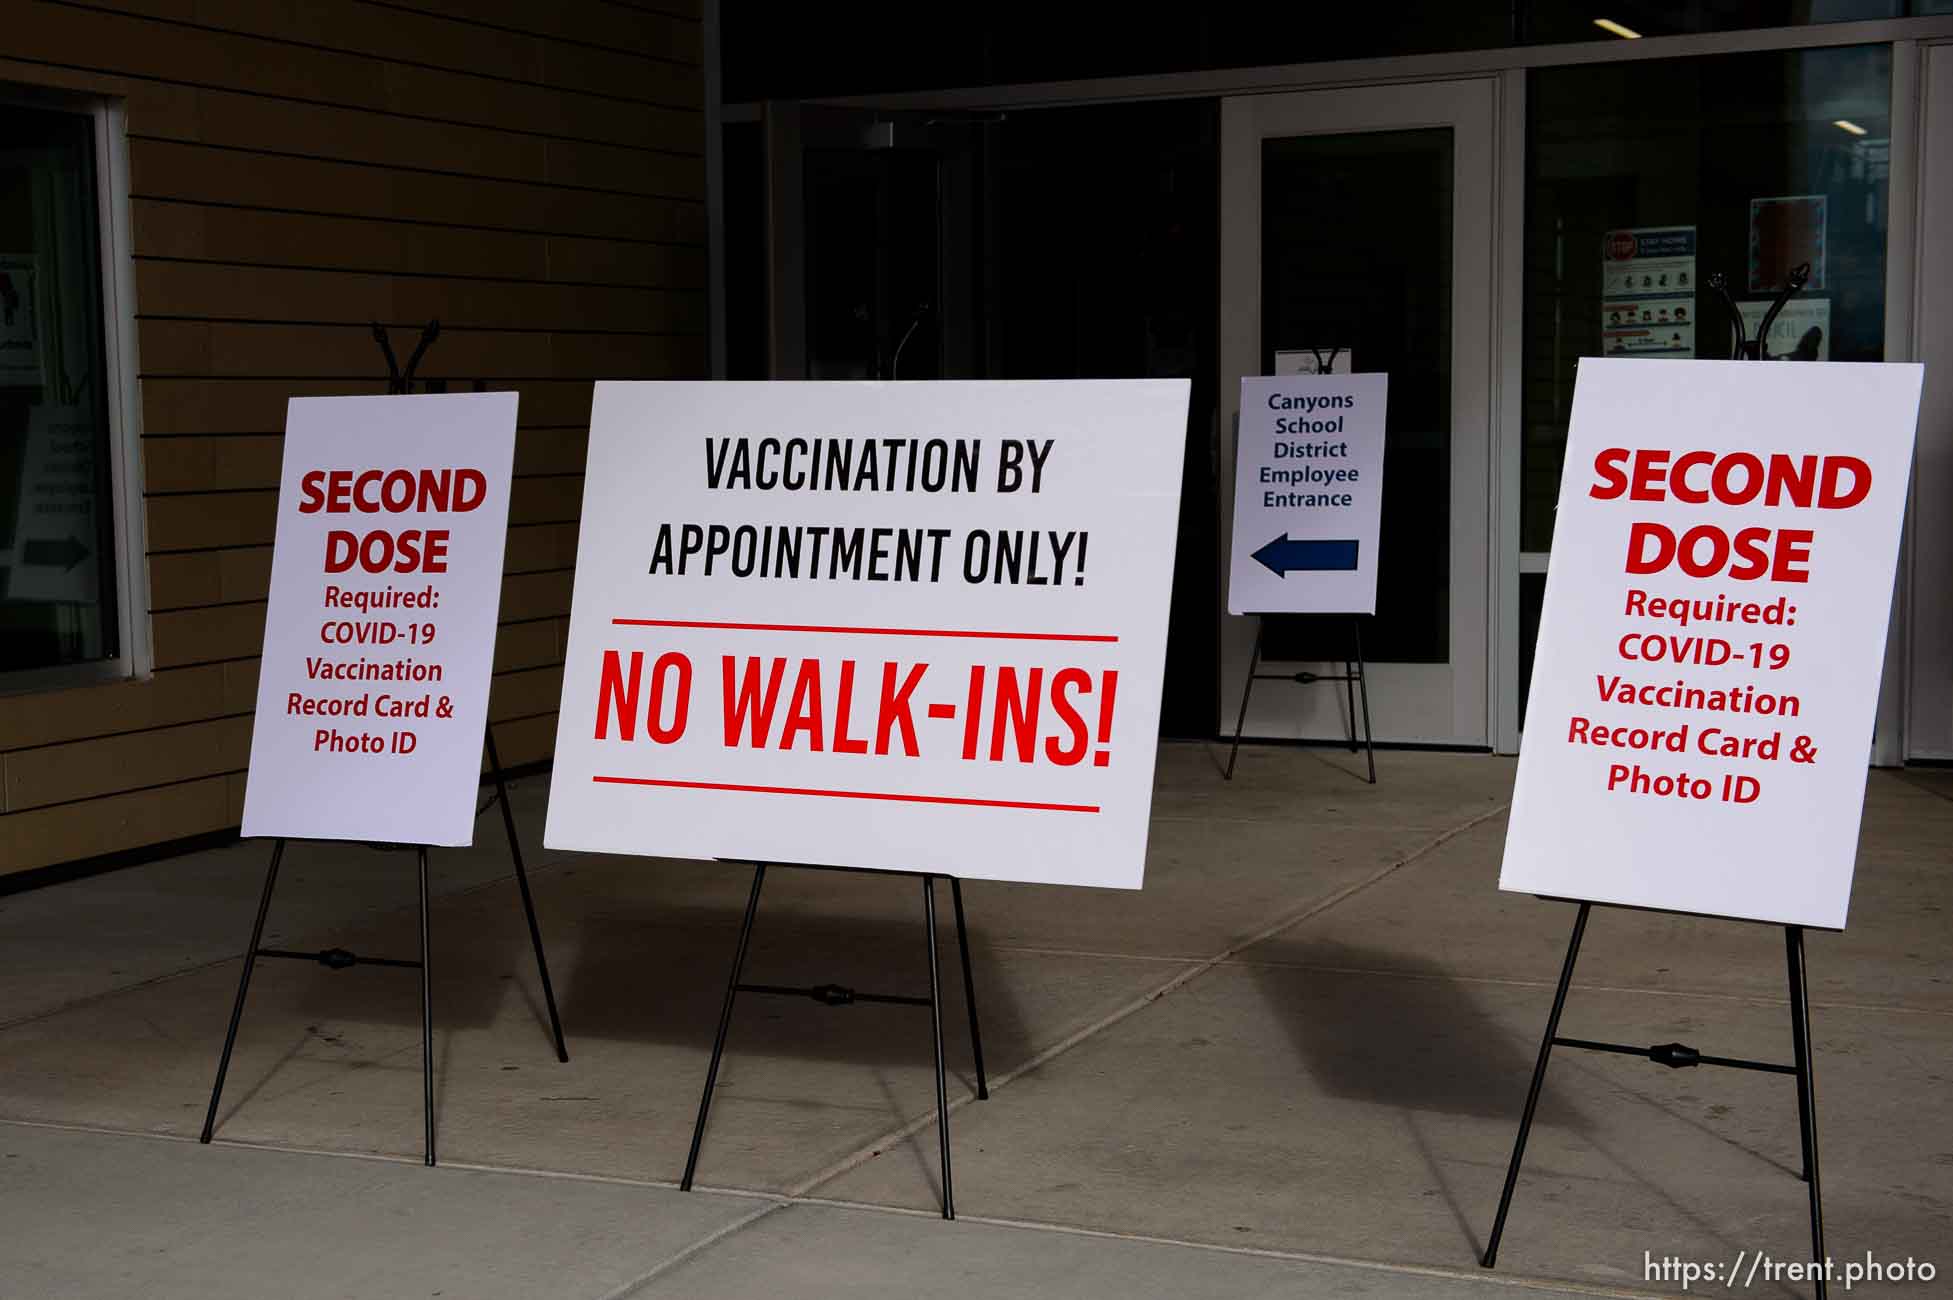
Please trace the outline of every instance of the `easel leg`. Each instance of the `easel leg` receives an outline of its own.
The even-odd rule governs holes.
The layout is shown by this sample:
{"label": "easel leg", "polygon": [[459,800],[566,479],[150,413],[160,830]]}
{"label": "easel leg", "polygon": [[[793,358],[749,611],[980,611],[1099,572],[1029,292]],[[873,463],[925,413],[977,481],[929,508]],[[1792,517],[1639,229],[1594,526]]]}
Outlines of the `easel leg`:
{"label": "easel leg", "polygon": [[691,1190],[739,984],[749,946],[766,869],[764,863],[756,863],[751,891],[736,946],[735,956],[718,1025],[685,1170],[681,1182],[681,1190]]}
{"label": "easel leg", "polygon": [[520,894],[537,963],[542,990],[559,1061],[567,1063],[569,1058],[544,951],[542,939],[503,772],[491,726],[486,729],[486,744]]}
{"label": "easel leg", "polygon": [[1255,675],[1258,668],[1264,625],[1263,621],[1257,616],[1257,630],[1240,706],[1230,754],[1223,779],[1231,781],[1234,772]]}
{"label": "easel leg", "polygon": [[1351,621],[1356,657],[1356,683],[1361,698],[1364,738],[1368,762],[1368,782],[1373,785],[1377,782],[1374,753],[1374,749],[1367,695],[1367,667],[1365,663],[1361,642],[1359,617],[1353,616]]}
{"label": "easel leg", "polygon": [[1553,1045],[1588,918],[1591,904],[1582,902],[1579,907],[1551,1011],[1542,1040],[1506,1177],[1494,1225],[1481,1261],[1483,1267],[1490,1268],[1494,1265]]}
{"label": "easel leg", "polygon": [[420,845],[418,852],[421,1008],[422,1016],[424,1105],[424,1164],[432,1168],[436,1163],[435,1105],[434,1098],[434,1062],[432,1032],[428,873],[428,848]]}
{"label": "easel leg", "polygon": [[[1809,1185],[1813,1261],[1822,1269],[1826,1256],[1823,1231],[1819,1161],[1809,1023],[1808,991],[1802,927],[1786,926],[1786,941],[1804,1176]],[[1817,1300],[1825,1300],[1827,1292],[1824,1276],[1819,1272],[1815,1282]]]}
{"label": "easel leg", "polygon": [[930,1004],[933,1034],[940,1162],[943,1198],[942,1217],[946,1220],[954,1219],[948,1111],[941,1011],[933,876],[923,875],[923,890],[929,964]]}
{"label": "easel leg", "polygon": [[262,944],[263,933],[286,841],[278,838],[274,843],[262,893],[249,944],[244,957],[244,964],[200,1139],[205,1145],[211,1142],[219,1104],[239,1028],[258,951]]}
{"label": "easel leg", "polygon": [[987,1079],[984,1065],[969,945],[959,878],[951,877],[952,896],[957,928],[962,970],[970,1028],[974,1066],[977,1082],[977,1099],[988,1099]]}

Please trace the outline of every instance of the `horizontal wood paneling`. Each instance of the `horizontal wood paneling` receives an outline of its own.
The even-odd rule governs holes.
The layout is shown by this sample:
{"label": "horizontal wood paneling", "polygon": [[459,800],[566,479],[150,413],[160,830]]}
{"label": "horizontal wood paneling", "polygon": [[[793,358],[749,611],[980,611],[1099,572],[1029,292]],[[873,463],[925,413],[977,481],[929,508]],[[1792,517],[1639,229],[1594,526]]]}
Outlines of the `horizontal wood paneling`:
{"label": "horizontal wood paneling", "polygon": [[330,50],[372,56],[386,62],[435,67],[472,75],[636,101],[684,106],[701,102],[703,74],[695,64],[674,60],[667,52],[687,47],[698,38],[688,25],[675,20],[647,24],[650,33],[631,29],[634,35],[650,37],[645,49],[601,47],[520,34],[453,17],[443,17],[357,0],[199,0],[188,6],[168,0],[100,0],[89,7],[167,19]]}
{"label": "horizontal wood paneling", "polygon": [[306,321],[364,326],[373,322],[413,331],[430,319],[439,319],[446,330],[512,330],[548,332],[697,333],[704,329],[706,308],[702,290],[645,286],[554,285],[447,277],[410,277],[319,269],[233,266],[216,263],[149,260],[138,265],[137,294],[153,317],[189,317],[207,320],[290,321],[302,310]]}
{"label": "horizontal wood paneling", "polygon": [[[283,443],[280,435],[258,435],[153,437],[142,447],[147,491],[153,494],[250,489],[276,489],[281,474]],[[552,474],[580,474],[588,447],[586,428],[518,429],[514,469],[518,478]]]}
{"label": "horizontal wood paneling", "polygon": [[[553,710],[527,718],[498,719],[495,723],[495,735],[500,758],[505,767],[513,768],[545,760],[552,754],[557,722],[557,713]],[[482,770],[488,770],[485,756]]]}
{"label": "horizontal wood paneling", "polygon": [[367,323],[386,323],[403,357],[428,318],[444,324],[420,377],[520,393],[520,426],[490,713],[507,763],[546,759],[553,743],[593,379],[695,377],[705,373],[704,130],[697,3],[678,0],[6,0],[0,78],[121,98],[128,130],[151,640],[157,670],[146,680],[0,700],[0,873],[231,827],[240,815],[269,574],[285,407],[292,396],[383,392],[383,366]]}
{"label": "horizontal wood paneling", "polygon": [[150,789],[12,814],[0,821],[0,875],[221,830],[238,825],[241,810],[231,800],[232,777],[216,776]]}
{"label": "horizontal wood paneling", "polygon": [[250,718],[232,717],[86,740],[0,756],[0,807],[9,813],[50,804],[68,802],[242,769],[249,754]]}
{"label": "horizontal wood paneling", "polygon": [[624,49],[643,54],[662,54],[698,41],[699,0],[660,0],[656,3],[620,5],[604,0],[572,0],[542,5],[532,0],[389,0],[419,12],[474,20],[505,30],[555,37],[570,42]]}
{"label": "horizontal wood paneling", "polygon": [[519,138],[597,142],[634,151],[702,152],[700,114],[694,109],[613,100],[555,88],[413,65],[127,14],[117,14],[53,0],[14,0],[19,17],[8,25],[8,53],[16,59],[72,64],[82,50],[90,69],[246,94],[265,100],[289,100],[363,110],[373,115],[462,124],[508,133]]}
{"label": "horizontal wood paneling", "polygon": [[132,234],[137,257],[186,259],[236,265],[260,265],[525,281],[696,289],[704,284],[703,248],[500,231],[373,222],[362,219],[136,199],[132,203]]}
{"label": "horizontal wood paneling", "polygon": [[586,193],[541,183],[382,166],[368,162],[253,153],[250,167],[238,167],[240,150],[208,144],[141,137],[130,148],[132,194],[137,198],[352,216],[367,218],[648,242],[700,244],[705,238],[704,207],[688,199],[622,193],[610,185],[603,203],[591,203]]}
{"label": "horizontal wood paneling", "polygon": [[[137,330],[143,377],[193,376],[226,379],[276,373],[303,378],[363,375],[379,356],[369,329],[363,325],[304,325],[144,319]],[[670,338],[642,335],[449,331],[445,324],[439,342],[441,375],[485,379],[502,388],[527,377],[586,378],[665,377],[697,344],[697,335]],[[423,364],[432,367],[433,351]]]}
{"label": "horizontal wood paneling", "polygon": [[[381,394],[387,389],[384,380],[348,379],[223,379],[150,376],[141,383],[145,433],[152,436],[189,434],[274,433],[282,429],[288,399],[294,396]],[[517,391],[520,395],[520,420],[524,425],[587,428],[592,394],[591,382],[527,379],[515,382],[491,382],[489,389]],[[443,375],[432,351],[422,368],[429,376],[466,384],[468,376]],[[682,358],[673,358],[670,367],[677,378],[685,373]],[[411,348],[413,335],[395,340]]]}

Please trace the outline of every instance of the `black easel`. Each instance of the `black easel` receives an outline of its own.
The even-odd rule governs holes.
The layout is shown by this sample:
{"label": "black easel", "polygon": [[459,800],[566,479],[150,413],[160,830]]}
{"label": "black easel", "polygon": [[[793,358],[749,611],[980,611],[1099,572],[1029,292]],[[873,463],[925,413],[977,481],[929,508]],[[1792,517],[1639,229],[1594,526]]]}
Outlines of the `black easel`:
{"label": "black easel", "polygon": [[[941,1009],[934,884],[939,876],[916,872],[874,872],[922,879],[929,968],[929,996],[864,993],[832,983],[805,987],[741,983],[768,863],[754,863],[753,883],[736,945],[734,960],[719,1021],[680,1189],[691,1191],[736,998],[741,992],[809,998],[826,1006],[845,1006],[855,1002],[929,1007],[932,1021],[943,1219],[954,1219],[951,1155]],[[948,876],[951,885],[979,1100],[988,1098],[960,879]],[[865,869],[803,864],[772,864],[818,870],[856,871]]]}
{"label": "black easel", "polygon": [[[1795,1076],[1797,1087],[1802,1155],[1802,1179],[1809,1184],[1813,1261],[1825,1261],[1814,1090],[1811,1058],[1807,978],[1802,926],[1785,925],[1785,931],[1794,1060],[1792,1065],[1708,1055],[1679,1042],[1643,1047],[1558,1036],[1558,1027],[1592,904],[1581,901],[1536,1063],[1492,1231],[1480,1264],[1488,1269],[1494,1266],[1552,1048],[1557,1046],[1643,1057],[1674,1069],[1708,1065]],[[1816,1280],[1816,1296],[1824,1300],[1827,1286],[1821,1274]]]}
{"label": "black easel", "polygon": [[1787,301],[1807,285],[1811,271],[1810,263],[1805,262],[1792,269],[1787,280],[1760,322],[1758,334],[1754,340],[1749,340],[1741,312],[1729,290],[1726,276],[1720,272],[1713,274],[1706,283],[1717,294],[1731,322],[1733,334],[1731,359],[1773,360],[1768,350],[1767,337]]}
{"label": "black easel", "polygon": [[[1794,1061],[1791,1065],[1707,1055],[1679,1042],[1640,1047],[1608,1042],[1558,1037],[1557,1031],[1592,904],[1582,901],[1579,908],[1527,1096],[1492,1231],[1480,1263],[1485,1268],[1494,1266],[1552,1048],[1558,1046],[1642,1057],[1674,1069],[1707,1065],[1795,1076],[1797,1087],[1803,1181],[1808,1182],[1813,1260],[1822,1270],[1827,1260],[1824,1242],[1806,968],[1802,926],[1785,925],[1785,933]],[[1806,284],[1811,267],[1806,263],[1796,267],[1764,317],[1756,340],[1748,341],[1740,313],[1720,272],[1709,279],[1709,286],[1720,295],[1733,325],[1734,359],[1770,360],[1766,342],[1769,329],[1788,300]],[[1827,1282],[1821,1270],[1814,1279],[1816,1300],[1827,1300]]]}
{"label": "black easel", "polygon": [[1266,618],[1257,614],[1257,630],[1224,779],[1232,781],[1254,682],[1258,680],[1291,681],[1300,684],[1343,681],[1346,689],[1350,734],[1349,750],[1357,752],[1356,732],[1358,697],[1360,693],[1363,741],[1368,763],[1368,782],[1374,785],[1377,781],[1367,691],[1367,674],[1360,634],[1360,616],[1350,615],[1354,659],[1344,660],[1344,673],[1324,674],[1307,671],[1288,673],[1258,673]]}
{"label": "black easel", "polygon": [[[427,845],[372,843],[366,846],[377,850],[413,850],[418,857],[419,959],[363,957],[339,947],[309,952],[262,947],[263,933],[287,839],[278,837],[275,841],[199,1142],[211,1143],[221,1097],[257,957],[312,961],[336,972],[359,964],[420,970],[421,993],[424,1109],[424,1164],[436,1164],[430,964]],[[484,726],[484,740],[496,792],[489,802],[499,803],[559,1061],[569,1059],[503,770],[490,723]],[[388,364],[390,396],[410,392],[416,366],[439,332],[438,320],[429,322],[403,376],[398,368],[384,329],[376,324],[371,327]]]}

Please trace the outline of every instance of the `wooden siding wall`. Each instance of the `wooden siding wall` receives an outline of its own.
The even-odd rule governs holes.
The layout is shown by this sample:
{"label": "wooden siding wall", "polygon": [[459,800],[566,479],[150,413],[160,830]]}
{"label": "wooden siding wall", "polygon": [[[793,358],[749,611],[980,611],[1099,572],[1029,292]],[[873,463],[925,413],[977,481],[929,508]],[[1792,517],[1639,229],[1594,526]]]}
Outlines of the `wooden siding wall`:
{"label": "wooden siding wall", "polygon": [[520,429],[491,713],[505,763],[544,759],[552,747],[593,378],[701,377],[706,373],[703,78],[699,0],[0,0],[0,80],[119,97],[127,114],[153,678],[94,688],[0,698],[0,874],[231,828],[240,818],[287,396],[384,391],[384,368],[366,322],[390,323],[403,362],[426,319],[439,317],[444,331],[421,365],[421,377],[521,391]]}

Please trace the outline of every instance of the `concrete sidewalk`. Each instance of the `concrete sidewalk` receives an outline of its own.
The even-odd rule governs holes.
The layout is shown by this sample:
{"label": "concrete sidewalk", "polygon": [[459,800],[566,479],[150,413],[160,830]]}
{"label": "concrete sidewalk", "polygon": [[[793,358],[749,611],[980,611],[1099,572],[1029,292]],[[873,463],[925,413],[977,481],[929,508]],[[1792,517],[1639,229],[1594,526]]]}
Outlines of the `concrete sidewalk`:
{"label": "concrete sidewalk", "polygon": [[[434,922],[441,1170],[420,1169],[419,1001],[410,972],[261,963],[226,1094],[219,1137],[264,1151],[194,1145],[266,852],[245,844],[0,899],[0,1122],[0,1295],[1104,1295],[1486,1296],[1517,1287],[1590,1295],[1680,1292],[1645,1275],[1645,1255],[1728,1261],[1744,1250],[1794,1260],[1809,1250],[1793,1091],[1786,1079],[1565,1052],[1556,1056],[1497,1272],[1477,1268],[1573,909],[1495,890],[1510,762],[1479,756],[1384,753],[1374,789],[1342,752],[1250,748],[1228,785],[1205,745],[1163,748],[1146,889],[1133,893],[971,883],[966,887],[992,1099],[977,1102],[962,1017],[948,1014],[958,1224],[940,1223],[927,1014],[908,1008],[742,999],[693,1196],[675,1192],[749,875],[731,866],[528,852],[573,1061],[555,1063],[498,819],[484,818],[474,850],[437,853]],[[1944,1064],[1952,1054],[1953,783],[1942,773],[1873,774],[1850,930],[1809,938],[1827,1221],[1834,1256],[1931,1259],[1953,1235],[1953,1162]],[[1595,914],[1563,1032],[1787,1061],[1790,1037],[1778,930],[1606,909]],[[771,872],[748,978],[917,992],[926,981],[918,884],[906,878]],[[411,859],[309,844],[289,856],[267,943],[410,954],[415,943]],[[545,781],[516,788],[524,835],[539,838]],[[945,947],[947,1006],[963,997],[953,949]],[[1744,1294],[1808,1294],[1759,1281]]]}

